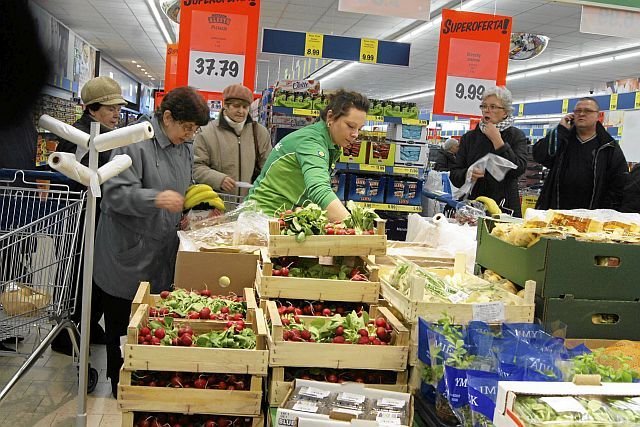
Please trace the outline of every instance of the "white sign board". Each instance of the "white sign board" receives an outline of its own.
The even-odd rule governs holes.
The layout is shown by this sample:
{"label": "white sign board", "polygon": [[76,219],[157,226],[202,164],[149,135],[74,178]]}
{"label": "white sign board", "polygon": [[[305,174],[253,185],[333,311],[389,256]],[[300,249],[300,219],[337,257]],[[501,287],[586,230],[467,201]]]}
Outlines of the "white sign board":
{"label": "white sign board", "polygon": [[622,136],[620,145],[627,161],[630,162],[640,162],[640,110],[635,111],[625,111],[623,125]]}
{"label": "white sign board", "polygon": [[338,10],[344,12],[348,12],[375,15],[384,16],[389,16],[428,21],[430,14],[430,0],[339,0]]}
{"label": "white sign board", "polygon": [[583,6],[581,18],[580,32],[585,33],[599,34],[617,37],[636,39],[640,39],[640,12],[635,12],[626,10],[612,9],[599,7]]}

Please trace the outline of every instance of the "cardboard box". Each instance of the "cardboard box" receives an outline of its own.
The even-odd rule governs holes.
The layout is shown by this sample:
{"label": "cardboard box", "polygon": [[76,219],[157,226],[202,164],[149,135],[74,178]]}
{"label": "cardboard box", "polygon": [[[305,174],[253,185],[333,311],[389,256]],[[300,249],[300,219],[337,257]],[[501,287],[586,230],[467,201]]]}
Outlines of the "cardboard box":
{"label": "cardboard box", "polygon": [[[478,223],[478,230],[476,263],[520,285],[524,285],[525,280],[534,280],[537,284],[537,293],[543,297],[556,298],[571,295],[575,298],[595,300],[632,301],[640,299],[640,287],[635,285],[640,277],[640,245],[584,242],[569,238],[563,240],[544,238],[528,248],[514,246],[490,234],[497,221],[483,217]],[[602,258],[619,258],[618,266],[600,266],[597,261]]]}
{"label": "cardboard box", "polygon": [[[206,285],[213,293],[219,292],[225,294],[232,292],[242,296],[243,288],[254,287],[256,267],[259,258],[257,254],[214,252],[194,252],[179,250],[177,255],[174,282],[175,286],[188,289],[204,289]],[[221,276],[226,276],[230,278],[230,285],[225,288],[220,288],[218,283]]]}
{"label": "cardboard box", "polygon": [[424,143],[412,142],[396,142],[395,157],[395,164],[405,166],[424,167],[427,163],[429,151],[428,145]]}
{"label": "cardboard box", "polygon": [[389,166],[393,166],[395,160],[396,146],[395,144],[389,141],[369,141],[369,153],[367,161],[367,164],[376,165]]}
{"label": "cardboard box", "polygon": [[394,141],[410,141],[427,143],[427,127],[418,125],[389,124],[387,128],[387,138]]}
{"label": "cardboard box", "polygon": [[379,390],[366,388],[363,384],[355,383],[345,383],[341,384],[301,380],[296,379],[291,387],[289,393],[285,399],[283,404],[278,407],[276,418],[276,426],[292,426],[296,425],[301,426],[334,426],[338,427],[343,426],[361,426],[366,427],[380,425],[375,421],[352,419],[353,415],[335,412],[330,415],[323,415],[283,408],[296,387],[305,386],[327,391],[334,393],[339,392],[350,393],[362,395],[372,399],[384,399],[382,398],[394,399],[405,402],[409,420],[408,424],[392,424],[401,427],[408,427],[413,425],[413,402],[411,394],[389,391]]}
{"label": "cardboard box", "polygon": [[369,143],[365,140],[359,140],[350,144],[349,146],[342,149],[342,153],[339,160],[341,162],[362,164],[366,163],[367,158],[367,154]]}
{"label": "cardboard box", "polygon": [[385,194],[385,202],[391,204],[411,205],[416,206],[421,205],[423,181],[417,180],[400,179],[395,177],[389,177],[387,182]]}
{"label": "cardboard box", "polygon": [[383,203],[385,191],[385,186],[387,181],[387,177],[369,177],[350,175],[349,178],[348,193],[347,200],[350,200],[362,202]]}
{"label": "cardboard box", "polygon": [[[506,382],[500,381],[498,384],[498,392],[496,400],[496,405],[493,422],[496,427],[521,427],[527,425],[512,411],[515,400],[519,395],[534,396],[578,396],[582,395],[597,396],[613,396],[630,397],[640,396],[640,384],[628,383],[603,383],[600,385],[579,385],[569,382],[554,382],[552,387],[541,387],[541,382],[532,382],[510,381]],[[574,423],[570,425],[584,425],[585,427],[591,425],[599,425],[599,423],[585,424]]]}

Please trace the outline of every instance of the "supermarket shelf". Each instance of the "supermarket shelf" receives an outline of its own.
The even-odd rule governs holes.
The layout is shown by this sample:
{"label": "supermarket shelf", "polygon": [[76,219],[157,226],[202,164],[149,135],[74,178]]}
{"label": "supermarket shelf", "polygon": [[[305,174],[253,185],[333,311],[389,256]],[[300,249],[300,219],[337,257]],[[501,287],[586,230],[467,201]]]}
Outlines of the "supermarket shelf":
{"label": "supermarket shelf", "polygon": [[[424,126],[428,125],[428,120],[403,118],[387,116],[367,116],[367,120],[382,123],[391,123],[411,125],[419,125]],[[272,106],[272,113],[281,114],[292,116],[310,116],[315,117],[319,116],[319,110],[300,109],[284,107]]]}
{"label": "supermarket shelf", "polygon": [[356,205],[367,208],[371,208],[375,210],[382,211],[407,212],[414,213],[418,213],[422,212],[422,206],[406,205],[402,205],[378,203],[354,202]]}
{"label": "supermarket shelf", "polygon": [[342,171],[360,172],[381,173],[387,175],[396,175],[409,176],[417,178],[421,178],[424,174],[425,170],[424,168],[412,167],[394,166],[374,165],[350,163],[336,163],[336,169]]}

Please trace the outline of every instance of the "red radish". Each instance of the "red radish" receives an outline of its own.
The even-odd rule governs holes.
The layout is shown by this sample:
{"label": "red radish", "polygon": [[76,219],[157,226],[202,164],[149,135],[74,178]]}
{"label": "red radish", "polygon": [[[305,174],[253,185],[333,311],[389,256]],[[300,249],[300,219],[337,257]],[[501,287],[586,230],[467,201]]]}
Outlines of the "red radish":
{"label": "red radish", "polygon": [[240,313],[236,313],[234,317],[236,321],[242,321],[243,319],[243,315]]}
{"label": "red radish", "polygon": [[358,340],[357,344],[364,345],[370,344],[369,343],[369,338],[364,336],[361,336]]}
{"label": "red radish", "polygon": [[151,344],[154,345],[160,345],[161,341],[160,339],[154,336],[151,339]]}
{"label": "red radish", "polygon": [[190,314],[189,313],[188,318],[193,320],[201,318],[200,317],[200,316],[198,312],[194,312]]}
{"label": "red radish", "polygon": [[374,338],[373,343],[375,345],[381,345],[382,341],[378,338]]}
{"label": "red radish", "polygon": [[211,309],[207,307],[204,307],[199,313],[199,318],[205,320],[210,319],[211,311]]}
{"label": "red radish", "polygon": [[227,389],[227,383],[223,381],[220,381],[218,384],[218,389],[224,390]]}
{"label": "red radish", "polygon": [[310,331],[306,330],[303,330],[301,333],[301,338],[305,340],[309,340],[311,338],[311,334]]}
{"label": "red radish", "polygon": [[344,327],[342,326],[338,326],[335,331],[335,335],[338,336],[342,336],[344,333]]}
{"label": "red radish", "polygon": [[198,389],[205,389],[207,384],[207,381],[203,378],[199,378],[194,381],[194,387]]}
{"label": "red radish", "polygon": [[387,330],[383,327],[378,327],[376,330],[376,334],[379,339],[381,339],[385,338],[387,334]]}
{"label": "red radish", "polygon": [[180,343],[182,346],[186,346],[188,347],[192,346],[193,343],[191,335],[187,334],[184,334],[180,339]]}
{"label": "red radish", "polygon": [[185,332],[186,334],[193,335],[193,330],[191,326],[190,325],[186,325],[184,326]]}
{"label": "red radish", "polygon": [[274,269],[276,270],[272,270],[272,275],[275,276],[281,276],[282,274],[281,275],[281,270],[279,269]]}
{"label": "red radish", "polygon": [[374,342],[377,338],[372,336],[369,336],[368,339],[370,344],[373,344]]}
{"label": "red radish", "polygon": [[358,329],[358,334],[363,337],[369,337],[369,331],[367,329],[363,328],[359,330]]}
{"label": "red radish", "polygon": [[166,307],[162,309],[162,314],[165,315],[169,314],[169,308],[166,308]]}
{"label": "red radish", "polygon": [[177,346],[179,345],[179,341],[178,338],[173,338],[171,342],[172,347],[173,346]]}
{"label": "red radish", "polygon": [[332,313],[330,309],[329,308],[325,308],[322,310],[322,314],[325,316],[331,316]]}
{"label": "red radish", "polygon": [[160,295],[161,298],[164,299],[168,298],[170,296],[170,292],[166,290],[165,290],[161,292]]}
{"label": "red radish", "polygon": [[200,293],[201,296],[210,297],[211,297],[211,291],[207,289],[203,290],[201,290]]}
{"label": "red radish", "polygon": [[303,315],[303,310],[299,308],[295,308],[294,313],[296,314],[294,315],[300,316],[298,315]]}
{"label": "red radish", "polygon": [[281,317],[283,315],[286,314],[287,308],[283,306],[279,306],[281,307],[278,307],[278,312]]}
{"label": "red radish", "polygon": [[338,381],[338,377],[334,374],[330,374],[326,376],[326,381],[332,383],[337,383]]}
{"label": "red radish", "polygon": [[335,310],[336,313],[342,315],[346,312],[345,311],[344,307],[340,306],[337,306]]}
{"label": "red radish", "polygon": [[173,387],[178,387],[182,388],[183,386],[182,382],[180,377],[176,375],[171,378],[170,382]]}
{"label": "red radish", "polygon": [[335,229],[333,228],[327,228],[325,231],[327,235],[334,235],[335,233]]}
{"label": "red radish", "polygon": [[345,235],[346,233],[345,229],[339,228],[335,230],[335,234],[338,235]]}
{"label": "red radish", "polygon": [[344,344],[345,342],[345,337],[340,335],[333,338],[332,342],[335,343],[340,344]]}
{"label": "red radish", "polygon": [[204,427],[216,427],[216,425],[215,421],[211,420],[209,420],[205,422]]}
{"label": "red radish", "polygon": [[287,314],[291,314],[295,313],[295,306],[294,308],[291,304],[290,306],[286,307],[286,312]]}
{"label": "red radish", "polygon": [[157,328],[154,332],[154,336],[158,338],[160,340],[164,338],[165,336],[165,332],[164,328]]}
{"label": "red radish", "polygon": [[299,317],[298,316],[294,316],[293,319],[294,323],[301,323],[301,321]]}
{"label": "red radish", "polygon": [[289,275],[289,268],[285,267],[282,267],[280,271],[281,275],[285,277]]}
{"label": "red radish", "polygon": [[284,330],[283,333],[283,340],[286,341],[290,340],[291,336],[291,334],[289,330]]}
{"label": "red radish", "polygon": [[143,336],[143,337],[151,334],[151,329],[145,326],[140,329],[140,335]]}
{"label": "red radish", "polygon": [[224,314],[228,314],[229,312],[229,307],[225,306],[220,309],[220,312]]}
{"label": "red radish", "polygon": [[387,324],[385,319],[383,317],[379,317],[375,319],[375,325],[378,327],[384,327],[385,329],[387,328]]}
{"label": "red radish", "polygon": [[138,344],[144,344],[145,342],[145,337],[141,335],[139,335],[138,338]]}
{"label": "red radish", "polygon": [[346,234],[349,235],[354,235],[356,234],[354,229],[352,228],[347,228],[346,230]]}

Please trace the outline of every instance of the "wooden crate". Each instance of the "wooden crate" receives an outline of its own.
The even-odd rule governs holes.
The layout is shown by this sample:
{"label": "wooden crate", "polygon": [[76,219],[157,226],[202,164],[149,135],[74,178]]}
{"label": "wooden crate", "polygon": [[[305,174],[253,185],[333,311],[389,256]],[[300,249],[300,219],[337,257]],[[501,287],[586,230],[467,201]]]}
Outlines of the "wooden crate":
{"label": "wooden crate", "polygon": [[235,416],[260,416],[262,393],[262,377],[256,376],[251,377],[250,389],[245,391],[235,390],[231,391],[226,390],[162,387],[164,388],[131,385],[132,371],[121,369],[118,390],[118,408],[122,411],[157,412],[166,412],[186,414],[213,414]]}
{"label": "wooden crate", "polygon": [[[134,423],[135,413],[136,411],[127,411],[122,413],[122,427],[135,427]],[[260,416],[253,417],[249,417],[253,419],[252,423],[252,427],[265,427],[265,419],[263,415]],[[142,412],[147,412],[145,411],[139,411]],[[248,417],[242,417],[245,418],[250,418]]]}
{"label": "wooden crate", "polygon": [[[151,307],[156,307],[161,298],[159,294],[150,294],[151,286],[149,282],[141,282],[132,302],[131,317],[136,312],[141,304],[147,304]],[[243,297],[247,306],[246,322],[252,323],[255,316],[255,311],[258,307],[253,288],[243,288]],[[188,319],[192,322],[205,322],[207,321],[196,319]]]}
{"label": "wooden crate", "polygon": [[279,298],[336,301],[377,303],[380,292],[380,285],[378,271],[378,267],[366,257],[361,257],[363,264],[369,275],[370,281],[358,281],[284,277],[272,275],[273,264],[266,250],[262,250],[262,265],[258,261],[256,280],[256,289],[261,299]]}
{"label": "wooden crate", "polygon": [[[284,367],[274,367],[272,370],[268,386],[268,400],[269,406],[279,406],[284,400],[289,391],[293,381],[285,381]],[[397,373],[396,384],[365,384],[366,387],[382,390],[402,392],[407,392],[408,377],[408,373],[406,370]]]}
{"label": "wooden crate", "polygon": [[295,236],[280,235],[280,226],[277,220],[270,220],[269,225],[269,232],[268,253],[272,256],[349,256],[376,255],[385,255],[386,247],[385,220],[377,220],[376,235],[321,235],[307,236],[303,242],[297,242]]}
{"label": "wooden crate", "polygon": [[[356,344],[343,344],[321,343],[291,342],[283,340],[283,326],[275,302],[267,300],[267,309],[271,324],[268,339],[270,352],[269,357],[269,366],[274,367],[311,367],[345,369],[365,369],[403,371],[406,369],[408,353],[409,332],[404,326],[390,311],[383,307],[377,309],[377,315],[383,316],[393,329],[392,338],[393,345],[364,347]],[[302,320],[309,321],[323,318],[310,316],[300,316]],[[325,318],[328,322],[331,318]]]}
{"label": "wooden crate", "polygon": [[[139,328],[148,324],[149,304],[141,304],[129,323],[128,329],[127,342],[124,347],[124,362],[123,367],[128,370],[146,370],[192,372],[221,372],[267,376],[269,352],[267,348],[268,331],[262,309],[256,309],[256,315],[253,323],[245,322],[245,327],[249,327],[256,333],[257,339],[256,348],[250,350],[238,349],[158,346],[142,345],[138,344],[138,334]],[[226,322],[210,321],[193,322],[186,319],[175,319],[176,324],[190,324],[196,334],[208,332],[214,330],[223,330],[226,326]]]}

